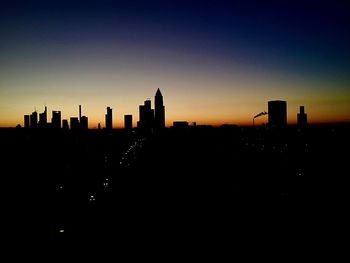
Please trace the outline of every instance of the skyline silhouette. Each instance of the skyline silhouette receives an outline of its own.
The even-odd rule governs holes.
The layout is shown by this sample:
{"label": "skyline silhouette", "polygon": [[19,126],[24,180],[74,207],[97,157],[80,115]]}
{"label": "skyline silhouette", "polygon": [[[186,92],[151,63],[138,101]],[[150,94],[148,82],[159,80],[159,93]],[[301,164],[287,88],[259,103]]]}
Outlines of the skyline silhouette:
{"label": "skyline silhouette", "polygon": [[[135,127],[146,130],[165,128],[165,107],[163,103],[163,95],[158,87],[154,97],[154,103],[155,107],[153,110],[151,105],[152,103],[150,99],[146,99],[143,105],[139,105],[139,119],[137,122]],[[255,119],[268,114],[268,121],[261,124],[263,125],[267,124],[272,128],[285,128],[287,125],[287,101],[275,100],[273,101],[268,101],[268,111],[264,111],[257,114],[253,117],[253,127],[255,127]],[[39,114],[39,124],[37,121],[37,112],[35,111],[30,115],[24,115],[23,128],[61,128],[60,124],[57,123],[61,121],[61,111],[52,111],[52,123],[47,123],[47,106],[45,106],[45,111]],[[81,105],[79,105],[79,118],[75,117],[70,117],[70,125],[72,130],[80,129],[84,130],[88,129],[88,116],[81,116]],[[304,106],[300,106],[297,115],[297,121],[296,125],[300,127],[307,127],[307,115],[304,110]],[[107,107],[107,114],[105,114],[105,124],[104,128],[110,132],[113,128],[113,119],[112,108]],[[124,124],[123,128],[130,130],[134,127],[132,120],[132,115],[128,114],[124,114]],[[177,126],[188,125],[188,121],[173,120],[173,125],[168,127]],[[238,125],[231,123],[222,123],[221,125]],[[67,120],[62,120],[62,127],[65,126],[67,129],[67,124],[63,125],[63,122],[67,122]],[[101,126],[99,122],[99,126],[94,128],[101,129]],[[20,123],[17,127],[21,127]]]}

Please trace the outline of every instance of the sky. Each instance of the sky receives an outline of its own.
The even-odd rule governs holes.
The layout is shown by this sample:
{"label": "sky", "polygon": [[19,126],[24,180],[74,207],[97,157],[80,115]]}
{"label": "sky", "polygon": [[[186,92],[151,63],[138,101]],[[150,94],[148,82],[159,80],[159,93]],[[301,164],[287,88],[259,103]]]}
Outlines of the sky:
{"label": "sky", "polygon": [[[266,110],[268,100],[287,100],[288,123],[295,123],[299,106],[303,105],[311,123],[350,122],[350,15],[350,4],[345,1],[219,1],[110,1],[105,0],[67,1],[19,1],[13,0],[0,2],[0,127],[13,127],[20,123],[23,127],[23,115],[34,111],[43,112],[46,104],[50,121],[52,110],[61,110],[63,120],[78,116],[78,105],[82,105],[82,114],[89,116],[89,128],[95,128],[100,122],[103,128],[107,105],[113,109],[113,122],[115,127],[122,127],[124,114],[132,114],[134,127],[138,118],[138,107],[149,97],[154,108],[154,96],[157,89],[162,91],[166,112],[166,123],[169,127],[173,121],[185,121],[216,125],[225,124],[251,125],[254,115]],[[255,124],[267,122],[266,115],[255,119]]]}

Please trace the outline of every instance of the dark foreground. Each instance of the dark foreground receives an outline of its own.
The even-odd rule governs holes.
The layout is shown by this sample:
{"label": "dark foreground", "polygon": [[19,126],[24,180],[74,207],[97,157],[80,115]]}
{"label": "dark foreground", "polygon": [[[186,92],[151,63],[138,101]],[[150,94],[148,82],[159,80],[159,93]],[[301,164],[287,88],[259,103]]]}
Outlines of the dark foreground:
{"label": "dark foreground", "polygon": [[98,244],[104,242],[119,244],[117,248],[151,247],[163,250],[193,250],[193,245],[205,247],[218,246],[232,248],[232,242],[247,244],[251,242],[263,242],[266,237],[282,242],[296,238],[298,243],[305,243],[329,235],[341,233],[347,205],[348,190],[345,181],[349,147],[349,126],[314,126],[303,132],[291,127],[282,133],[229,126],[219,128],[199,127],[182,130],[168,129],[162,132],[148,136],[117,130],[109,134],[104,131],[91,130],[84,133],[74,133],[59,131],[27,131],[23,129],[1,129],[2,151],[2,185],[6,210],[3,216],[9,220],[3,224],[15,244],[37,240],[54,244],[77,244],[82,242]]}

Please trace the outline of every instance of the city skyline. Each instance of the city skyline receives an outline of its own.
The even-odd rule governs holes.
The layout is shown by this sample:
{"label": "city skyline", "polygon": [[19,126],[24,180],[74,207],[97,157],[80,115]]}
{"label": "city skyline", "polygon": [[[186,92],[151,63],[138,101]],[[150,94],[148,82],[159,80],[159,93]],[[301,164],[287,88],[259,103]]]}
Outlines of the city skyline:
{"label": "city skyline", "polygon": [[[256,113],[267,111],[267,101],[283,100],[288,102],[288,124],[296,124],[300,105],[304,105],[307,110],[309,123],[350,122],[350,100],[350,52],[348,4],[340,2],[303,3],[296,1],[277,3],[273,1],[241,3],[232,1],[166,3],[159,1],[124,3],[117,1],[49,1],[17,1],[1,5],[0,21],[3,40],[0,44],[0,127],[14,127],[18,124],[23,124],[23,116],[33,111],[43,112],[46,104],[48,111],[61,110],[61,118],[69,120],[71,116],[78,116],[77,106],[82,104],[90,128],[97,128],[99,123],[103,124],[106,106],[112,107],[114,127],[121,128],[124,124],[124,115],[134,115],[134,127],[139,105],[160,87],[166,99],[166,126],[170,126],[175,121],[184,121],[215,125],[227,124],[250,125]],[[257,118],[255,124],[267,123],[268,115]]]}

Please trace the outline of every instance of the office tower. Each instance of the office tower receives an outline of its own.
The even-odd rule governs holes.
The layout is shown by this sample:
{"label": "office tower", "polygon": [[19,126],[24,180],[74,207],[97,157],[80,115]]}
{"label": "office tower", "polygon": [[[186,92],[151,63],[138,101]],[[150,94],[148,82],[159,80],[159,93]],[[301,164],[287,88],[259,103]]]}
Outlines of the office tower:
{"label": "office tower", "polygon": [[83,117],[81,114],[81,105],[79,105],[79,125],[81,130],[87,130],[88,128],[88,117],[84,115]]}
{"label": "office tower", "polygon": [[80,128],[83,130],[87,130],[88,128],[88,117],[86,116],[80,116]]}
{"label": "office tower", "polygon": [[67,119],[63,119],[62,122],[62,128],[65,130],[69,130],[68,120]]}
{"label": "office tower", "polygon": [[60,129],[61,127],[61,111],[52,111],[52,128],[56,129]]}
{"label": "office tower", "polygon": [[47,125],[47,108],[45,105],[45,109],[44,112],[39,114],[39,127],[41,128],[45,128]]}
{"label": "office tower", "polygon": [[276,101],[269,101],[268,104],[268,123],[271,128],[283,128],[287,126],[287,105],[286,101],[274,100]]}
{"label": "office tower", "polygon": [[38,115],[36,111],[34,111],[30,116],[30,127],[33,128],[37,128],[38,119]]}
{"label": "office tower", "polygon": [[30,127],[30,115],[24,115],[24,127],[27,129],[31,128]]}
{"label": "office tower", "polygon": [[303,128],[305,128],[307,125],[307,115],[304,110],[304,106],[300,106],[300,111],[297,115],[297,123],[298,127]]}
{"label": "office tower", "polygon": [[73,130],[75,131],[79,130],[79,121],[78,117],[71,117],[70,120],[70,127],[73,132]]}
{"label": "office tower", "polygon": [[139,117],[138,128],[145,129],[149,129],[153,128],[154,122],[154,111],[155,110],[151,109],[151,101],[152,100],[148,99],[144,102],[144,105],[140,105],[139,108]]}
{"label": "office tower", "polygon": [[109,107],[107,107],[107,114],[105,116],[105,121],[106,129],[110,131],[113,129],[112,118],[112,109]]}
{"label": "office tower", "polygon": [[163,97],[159,88],[158,87],[155,97],[155,128],[164,128],[165,126],[165,108],[163,104]]}
{"label": "office tower", "polygon": [[79,105],[79,121],[81,124],[81,105]]}
{"label": "office tower", "polygon": [[132,115],[124,115],[124,128],[128,130],[131,130],[132,128]]}

